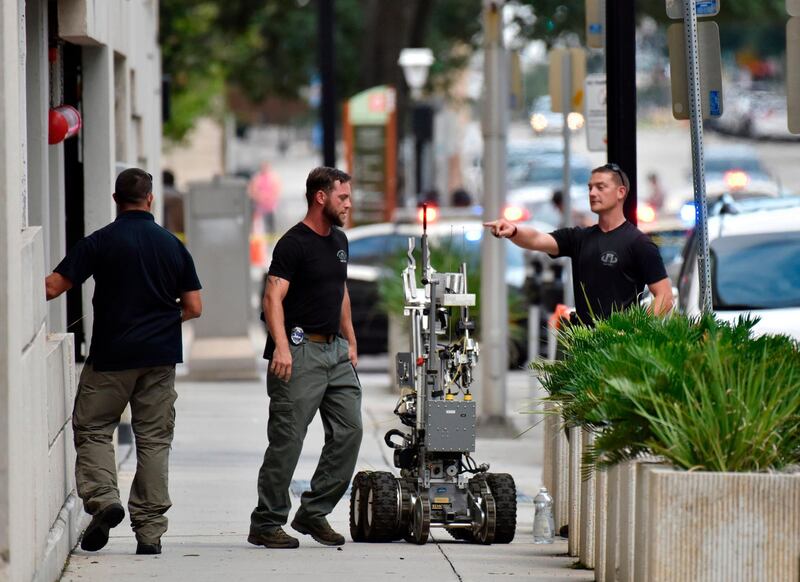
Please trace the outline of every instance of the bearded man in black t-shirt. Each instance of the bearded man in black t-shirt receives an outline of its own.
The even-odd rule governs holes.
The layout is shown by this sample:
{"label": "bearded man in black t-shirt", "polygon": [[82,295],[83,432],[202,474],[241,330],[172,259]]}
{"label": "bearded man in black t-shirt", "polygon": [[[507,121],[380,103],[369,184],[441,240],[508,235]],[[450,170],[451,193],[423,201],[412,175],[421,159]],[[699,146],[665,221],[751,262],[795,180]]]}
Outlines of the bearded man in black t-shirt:
{"label": "bearded man in black t-shirt", "polygon": [[248,541],[253,544],[273,548],[297,548],[300,542],[282,529],[290,510],[289,486],[300,455],[307,428],[319,409],[325,432],[325,442],[318,465],[291,525],[298,532],[310,535],[319,543],[335,546],[344,544],[344,537],[332,529],[326,518],[346,491],[354,470],[362,437],[361,388],[356,372],[357,350],[346,283],[348,255],[348,240],[341,230],[351,206],[350,175],[333,168],[322,167],[311,170],[306,183],[307,213],[304,219],[289,230],[276,244],[269,270],[263,305],[269,333],[264,356],[270,362],[267,384],[269,398],[268,445],[258,477],[258,504],[252,513]]}
{"label": "bearded man in black t-shirt", "polygon": [[629,189],[629,180],[624,171],[615,163],[593,169],[588,187],[591,210],[598,215],[598,223],[590,227],[563,228],[548,234],[526,226],[518,226],[504,219],[485,223],[495,237],[507,238],[522,248],[546,252],[553,257],[568,257],[572,259],[574,297],[577,317],[582,324],[591,325],[593,319],[602,319],[637,302],[646,285],[653,296],[651,308],[655,314],[667,314],[673,306],[672,288],[657,246],[648,237],[624,218],[623,205]]}

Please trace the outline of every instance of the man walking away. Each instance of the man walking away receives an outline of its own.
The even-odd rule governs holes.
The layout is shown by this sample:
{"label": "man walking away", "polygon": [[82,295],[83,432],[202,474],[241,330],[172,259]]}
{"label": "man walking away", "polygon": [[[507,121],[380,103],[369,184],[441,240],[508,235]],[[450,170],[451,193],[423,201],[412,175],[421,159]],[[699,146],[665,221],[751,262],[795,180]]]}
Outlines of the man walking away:
{"label": "man walking away", "polygon": [[182,361],[181,322],[201,316],[202,306],[200,285],[190,253],[174,235],[155,223],[151,210],[153,199],[151,175],[136,168],[124,170],[116,179],[114,198],[119,212],[115,221],[78,242],[45,281],[48,301],[93,276],[96,284],[93,298],[94,322],[90,351],[80,377],[73,413],[77,489],[86,510],[93,517],[81,540],[81,549],[97,552],[107,544],[110,530],[125,518],[119,495],[112,435],[126,406],[130,404],[138,465],[127,504],[137,541],[137,554],[161,554],[161,537],[167,529],[166,511],[172,506],[168,493],[168,460],[175,424],[175,364]]}
{"label": "man walking away", "polygon": [[264,357],[270,361],[267,385],[269,398],[268,445],[258,477],[258,503],[251,515],[249,543],[270,548],[297,548],[300,542],[284,532],[291,504],[288,490],[302,447],[308,426],[319,409],[325,432],[325,441],[317,468],[291,525],[297,532],[310,535],[319,543],[335,546],[345,544],[344,537],[332,529],[326,518],[346,491],[354,470],[362,437],[361,388],[356,374],[357,350],[346,283],[348,254],[348,240],[341,230],[351,206],[350,176],[336,169],[323,167],[311,170],[306,183],[307,213],[303,221],[293,227],[275,245],[263,302],[269,334]]}

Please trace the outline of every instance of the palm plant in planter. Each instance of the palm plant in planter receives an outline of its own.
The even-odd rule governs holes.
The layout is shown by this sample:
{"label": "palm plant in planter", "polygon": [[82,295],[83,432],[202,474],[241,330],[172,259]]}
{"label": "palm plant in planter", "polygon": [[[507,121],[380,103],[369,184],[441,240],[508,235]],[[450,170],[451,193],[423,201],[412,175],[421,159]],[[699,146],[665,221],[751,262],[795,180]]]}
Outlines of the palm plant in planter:
{"label": "palm plant in planter", "polygon": [[559,336],[566,357],[562,361],[533,364],[542,374],[542,383],[567,426],[584,427],[597,435],[592,448],[584,453],[584,469],[609,467],[650,453],[663,459],[666,466],[628,465],[616,475],[620,482],[613,495],[621,495],[626,515],[636,517],[615,540],[606,540],[605,564],[634,563],[632,579],[653,582],[672,580],[788,580],[800,577],[800,540],[796,533],[800,525],[800,400],[800,353],[796,342],[784,336],[753,336],[754,320],[743,318],[734,323],[719,322],[713,315],[656,317],[641,309],[632,309],[596,323],[594,328],[567,327]]}
{"label": "palm plant in planter", "polygon": [[543,375],[543,385],[550,401],[557,403],[566,424],[591,429],[598,435],[593,448],[585,452],[585,464],[605,467],[649,453],[662,457],[678,468],[717,471],[750,471],[779,470],[800,462],[800,431],[795,430],[800,420],[800,355],[796,342],[784,336],[752,337],[753,319],[741,319],[733,324],[718,321],[713,315],[656,317],[639,307],[615,314],[592,328],[574,326],[564,329],[558,338],[566,356],[562,361],[533,363]]}

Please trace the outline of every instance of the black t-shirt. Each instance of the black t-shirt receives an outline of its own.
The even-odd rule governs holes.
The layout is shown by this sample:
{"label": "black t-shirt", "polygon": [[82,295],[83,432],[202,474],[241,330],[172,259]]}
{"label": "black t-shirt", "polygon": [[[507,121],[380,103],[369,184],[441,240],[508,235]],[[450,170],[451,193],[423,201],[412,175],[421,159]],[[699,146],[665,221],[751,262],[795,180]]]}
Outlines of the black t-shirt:
{"label": "black t-shirt", "polygon": [[[274,249],[269,274],[289,281],[289,289],[283,301],[284,320],[287,331],[300,326],[306,333],[337,334],[340,330],[341,309],[347,275],[348,243],[345,233],[333,226],[329,235],[322,237],[302,222],[294,226],[279,240]],[[271,359],[275,344],[269,336],[264,355],[265,359]]]}
{"label": "black t-shirt", "polygon": [[551,233],[558,245],[559,254],[554,256],[570,257],[572,261],[573,285],[577,315],[583,323],[590,324],[593,316],[597,318],[607,318],[612,312],[623,310],[636,302],[644,287],[668,277],[658,249],[648,236],[627,221],[613,230],[605,233],[596,225],[586,228],[564,228]]}
{"label": "black t-shirt", "polygon": [[99,371],[114,371],[174,364],[182,361],[181,314],[177,300],[182,293],[201,289],[192,258],[180,240],[156,223],[152,214],[144,211],[128,211],[120,214],[115,221],[78,242],[54,270],[78,286],[91,276],[95,279],[93,333],[88,361]]}

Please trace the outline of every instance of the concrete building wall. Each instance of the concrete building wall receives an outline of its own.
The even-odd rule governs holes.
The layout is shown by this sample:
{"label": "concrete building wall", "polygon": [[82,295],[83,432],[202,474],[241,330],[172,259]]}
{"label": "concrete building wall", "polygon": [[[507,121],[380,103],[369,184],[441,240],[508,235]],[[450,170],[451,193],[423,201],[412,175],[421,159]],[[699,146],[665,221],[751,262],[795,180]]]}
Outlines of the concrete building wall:
{"label": "concrete building wall", "polygon": [[[15,0],[0,2],[0,582],[57,581],[64,564],[88,519],[75,492],[71,416],[76,387],[73,336],[66,333],[65,297],[46,305],[43,280],[66,251],[64,146],[47,144],[47,114],[60,92],[60,75],[50,76],[48,0]],[[81,156],[84,166],[85,234],[111,222],[117,214],[111,196],[118,169],[136,165],[159,177],[161,124],[159,51],[156,44],[158,3],[154,0],[58,0],[59,38],[82,46],[82,105]],[[91,314],[91,285],[84,286],[84,314]]]}

